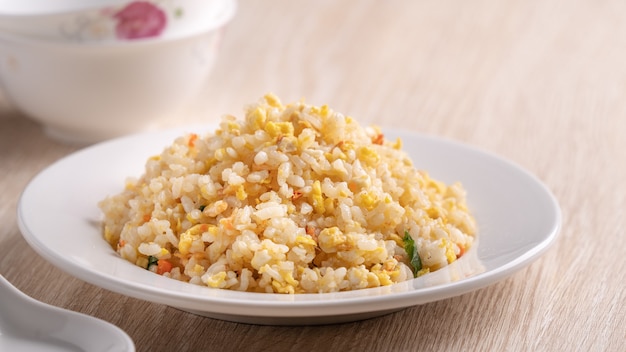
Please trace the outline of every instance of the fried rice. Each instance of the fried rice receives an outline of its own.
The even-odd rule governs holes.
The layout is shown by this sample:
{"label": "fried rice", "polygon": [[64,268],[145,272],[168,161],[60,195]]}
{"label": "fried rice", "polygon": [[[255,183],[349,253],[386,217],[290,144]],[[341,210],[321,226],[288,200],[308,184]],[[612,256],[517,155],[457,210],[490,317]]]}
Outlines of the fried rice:
{"label": "fried rice", "polygon": [[123,192],[107,197],[98,204],[104,214],[103,235],[121,257],[143,268],[174,279],[215,288],[268,293],[320,293],[361,289],[399,283],[441,268],[457,260],[472,246],[476,232],[475,221],[466,204],[466,193],[460,183],[447,185],[430,177],[427,172],[416,168],[399,140],[388,141],[377,126],[361,127],[355,119],[323,106],[311,106],[302,101],[284,105],[275,95],[268,94],[246,108],[243,120],[231,115],[223,117],[218,129],[205,135],[190,133],[181,136],[159,154],[147,159],[143,176],[128,179]]}

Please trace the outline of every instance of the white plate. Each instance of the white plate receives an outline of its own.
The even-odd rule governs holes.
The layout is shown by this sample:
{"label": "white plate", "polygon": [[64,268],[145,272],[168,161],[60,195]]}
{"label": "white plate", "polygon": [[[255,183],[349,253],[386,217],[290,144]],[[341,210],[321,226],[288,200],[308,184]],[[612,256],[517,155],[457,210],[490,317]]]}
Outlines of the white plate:
{"label": "white plate", "polygon": [[18,222],[25,239],[43,257],[61,269],[87,282],[121,294],[174,307],[206,316],[233,321],[263,324],[318,324],[351,321],[380,315],[408,307],[460,295],[492,284],[512,274],[538,258],[556,238],[561,224],[561,216],[558,203],[547,188],[533,176],[516,165],[491,154],[458,143],[403,131],[386,131],[387,138],[401,137],[417,168],[427,170],[433,177],[448,183],[461,180],[468,193],[468,203],[477,220],[479,232],[477,245],[452,265],[416,279],[386,287],[339,293],[286,295],[238,292],[208,288],[181,282],[157,275],[119,258],[102,237],[99,224],[101,215],[96,203],[108,195],[120,192],[127,176],[139,176],[148,157],[157,154],[176,137],[186,132],[212,131],[212,125],[199,128],[188,128],[130,136],[95,145],[61,159],[36,176],[24,190],[18,206]]}

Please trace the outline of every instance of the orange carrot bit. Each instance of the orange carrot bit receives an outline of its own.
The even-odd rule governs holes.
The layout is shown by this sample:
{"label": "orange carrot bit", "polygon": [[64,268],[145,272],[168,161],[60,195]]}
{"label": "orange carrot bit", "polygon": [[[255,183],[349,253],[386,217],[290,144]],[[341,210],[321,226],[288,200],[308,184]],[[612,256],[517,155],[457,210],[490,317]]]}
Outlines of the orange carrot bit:
{"label": "orange carrot bit", "polygon": [[294,191],[293,193],[292,200],[294,200],[294,201],[302,197],[303,196],[303,192],[301,191]]}
{"label": "orange carrot bit", "polygon": [[315,227],[306,225],[308,226],[305,227],[305,232],[312,237],[312,239],[316,242],[318,242],[318,238],[316,232]]}
{"label": "orange carrot bit", "polygon": [[457,259],[464,255],[464,254],[466,251],[466,250],[465,246],[461,244],[457,244],[460,250],[458,256],[457,254]]}
{"label": "orange carrot bit", "polygon": [[188,146],[192,148],[195,146],[195,142],[198,138],[198,135],[194,133],[191,133],[188,142]]}
{"label": "orange carrot bit", "polygon": [[229,230],[233,230],[234,228],[234,226],[232,222],[232,218],[230,217],[228,218],[224,218],[220,219],[220,225],[222,225],[224,229]]}
{"label": "orange carrot bit", "polygon": [[345,141],[342,140],[340,141],[334,145],[332,149],[337,148],[342,149],[343,145],[344,145]]}
{"label": "orange carrot bit", "polygon": [[378,134],[372,138],[372,143],[375,144],[382,145],[384,141],[384,135],[381,133]]}
{"label": "orange carrot bit", "polygon": [[162,275],[167,272],[169,272],[171,271],[173,267],[171,263],[167,260],[163,259],[159,259],[157,262],[157,274]]}

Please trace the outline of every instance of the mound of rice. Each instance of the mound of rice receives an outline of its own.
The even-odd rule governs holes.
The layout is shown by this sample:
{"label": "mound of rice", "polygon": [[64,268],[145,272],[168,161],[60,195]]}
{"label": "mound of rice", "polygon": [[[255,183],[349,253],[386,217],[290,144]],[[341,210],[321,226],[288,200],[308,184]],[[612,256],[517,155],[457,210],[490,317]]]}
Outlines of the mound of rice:
{"label": "mound of rice", "polygon": [[[273,293],[319,293],[369,288],[400,282],[438,269],[455,261],[472,245],[476,229],[475,221],[467,209],[464,190],[460,184],[446,185],[417,170],[406,153],[401,150],[401,141],[387,141],[377,127],[363,128],[352,118],[331,110],[327,106],[315,107],[301,102],[283,105],[276,96],[268,94],[257,103],[247,107],[244,121],[226,115],[215,132],[204,136],[189,134],[178,138],[159,155],[150,158],[145,165],[145,172],[139,179],[129,179],[123,192],[101,201],[99,205],[104,214],[103,227],[104,237],[123,258],[139,266],[171,278],[214,288]],[[411,259],[406,252],[408,241],[417,250]],[[410,260],[416,256],[421,263],[419,268]]]}

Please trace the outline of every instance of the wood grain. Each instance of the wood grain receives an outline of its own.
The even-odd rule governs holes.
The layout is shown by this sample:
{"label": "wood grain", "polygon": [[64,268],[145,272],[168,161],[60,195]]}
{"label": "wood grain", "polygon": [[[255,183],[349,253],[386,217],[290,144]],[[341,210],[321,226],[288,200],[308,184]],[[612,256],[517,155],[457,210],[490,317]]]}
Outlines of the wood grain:
{"label": "wood grain", "polygon": [[224,33],[220,56],[206,90],[189,115],[172,123],[189,123],[219,118],[224,113],[240,114],[243,106],[270,91],[289,101],[303,98],[314,104],[326,104],[365,123],[394,126],[461,141],[506,157],[538,176],[553,192],[562,206],[563,226],[557,243],[537,262],[509,278],[476,292],[412,308],[375,319],[338,325],[293,327],[247,325],[202,318],[175,309],[118,295],[75,279],[48,264],[29,247],[17,229],[15,211],[20,192],[34,175],[51,163],[78,148],[49,141],[36,123],[11,110],[5,96],[0,101],[0,273],[24,292],[41,301],[96,316],[122,327],[135,341],[138,351],[194,350],[245,351],[367,350],[386,351],[444,350],[507,351],[623,351],[626,338],[626,222],[626,21],[626,3],[622,1],[453,0],[435,1],[270,1],[240,1],[237,15]]}

